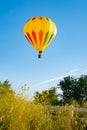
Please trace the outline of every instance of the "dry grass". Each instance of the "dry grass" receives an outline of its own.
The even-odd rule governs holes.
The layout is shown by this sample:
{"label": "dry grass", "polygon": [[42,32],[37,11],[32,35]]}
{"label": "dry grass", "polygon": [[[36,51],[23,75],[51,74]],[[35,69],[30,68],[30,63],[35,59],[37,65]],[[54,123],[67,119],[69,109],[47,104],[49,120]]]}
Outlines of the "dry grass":
{"label": "dry grass", "polygon": [[[85,130],[85,129],[87,125],[87,113],[81,112],[75,111],[77,112],[73,112],[73,117],[72,115],[72,111],[66,109],[68,106],[68,104],[65,105],[65,109],[63,110],[56,110],[44,108],[42,105],[38,104],[34,104],[33,102],[29,101],[25,98],[22,96],[17,96],[13,95],[10,93],[0,94],[0,130]],[[78,107],[80,107],[76,102],[72,102],[73,106]],[[87,108],[87,102],[83,103],[82,107]],[[56,119],[52,119],[51,114],[52,114],[56,115]],[[85,120],[82,122],[79,121],[80,118],[84,118]]]}

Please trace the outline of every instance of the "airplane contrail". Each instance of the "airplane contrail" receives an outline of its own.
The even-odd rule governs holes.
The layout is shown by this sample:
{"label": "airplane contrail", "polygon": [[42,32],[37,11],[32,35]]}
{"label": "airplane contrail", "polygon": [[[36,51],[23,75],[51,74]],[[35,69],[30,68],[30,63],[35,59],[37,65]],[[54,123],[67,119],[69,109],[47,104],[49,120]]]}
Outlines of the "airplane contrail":
{"label": "airplane contrail", "polygon": [[87,73],[87,70],[85,70],[84,69],[83,74]]}
{"label": "airplane contrail", "polygon": [[43,85],[51,82],[56,81],[68,76],[72,76],[76,74],[78,74],[76,73],[80,70],[77,69],[75,69],[71,71],[70,72],[57,77],[47,80],[44,81],[37,84],[38,85]]}

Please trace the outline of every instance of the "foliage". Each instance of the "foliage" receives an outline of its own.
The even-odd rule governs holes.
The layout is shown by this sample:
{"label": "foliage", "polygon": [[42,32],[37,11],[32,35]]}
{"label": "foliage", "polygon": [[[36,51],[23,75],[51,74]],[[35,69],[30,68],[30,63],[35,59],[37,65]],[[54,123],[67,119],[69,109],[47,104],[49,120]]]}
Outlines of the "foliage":
{"label": "foliage", "polygon": [[58,84],[62,90],[63,92],[62,96],[64,103],[68,103],[72,100],[75,100],[79,102],[79,103],[83,103],[82,102],[87,100],[87,76],[81,76],[80,78],[76,79],[72,77],[68,76],[69,77],[65,77],[63,81],[62,79],[59,84]]}
{"label": "foliage", "polygon": [[23,97],[19,95],[20,96],[15,96],[15,97],[10,94],[12,93],[6,93],[1,95],[0,96],[0,130],[42,130],[47,129],[45,130],[51,129],[51,119],[49,117],[49,112],[48,114],[46,110],[44,110],[44,109],[41,105],[37,105],[33,104],[33,102],[28,101]]}
{"label": "foliage", "polygon": [[8,92],[14,94],[16,93],[12,90],[11,85],[7,79],[6,81],[2,82],[0,82],[0,94],[2,94]]}
{"label": "foliage", "polygon": [[50,88],[49,90],[45,90],[40,93],[38,92],[35,93],[34,97],[34,101],[35,103],[39,103],[45,105],[43,104],[48,105],[58,105],[60,101],[59,98],[59,94],[57,94],[57,88],[55,87]]}
{"label": "foliage", "polygon": [[[50,97],[53,96],[57,98],[58,100],[58,95],[55,88],[51,88],[50,91],[50,95],[49,92],[48,94],[49,90],[44,91],[40,94],[43,94],[45,99],[44,99],[42,104],[40,103],[38,103],[38,100],[36,100],[37,102],[28,100],[28,99],[23,96],[25,95],[21,93],[17,95],[11,88],[11,86],[9,83],[9,82],[5,84],[0,82],[0,90],[4,90],[5,91],[0,91],[0,130],[86,130],[87,128],[87,113],[82,111],[75,111],[75,109],[72,109],[73,108],[87,108],[87,103],[85,99],[80,105],[78,101],[76,103],[76,100],[71,101],[71,106],[68,104],[67,103],[61,107],[57,109],[56,110],[56,105],[55,108],[48,108],[44,107],[45,104],[43,103],[47,103],[51,104],[52,102],[49,100],[53,99]],[[5,88],[6,84],[8,89],[5,89],[6,87]],[[25,89],[23,88],[23,93]],[[72,108],[71,109],[68,109],[68,108]],[[46,96],[49,95],[48,97]],[[81,80],[83,80],[82,78]],[[52,100],[54,101],[56,100]],[[54,103],[56,102],[53,102]]]}

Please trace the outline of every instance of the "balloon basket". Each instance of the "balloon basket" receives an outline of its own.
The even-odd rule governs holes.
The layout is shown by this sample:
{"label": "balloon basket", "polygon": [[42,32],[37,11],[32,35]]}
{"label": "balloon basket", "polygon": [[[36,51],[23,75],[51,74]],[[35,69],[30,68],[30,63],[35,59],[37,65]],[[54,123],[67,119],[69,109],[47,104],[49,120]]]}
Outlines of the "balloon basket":
{"label": "balloon basket", "polygon": [[39,52],[38,57],[40,60],[42,57],[42,53],[41,55],[42,52],[43,51]]}

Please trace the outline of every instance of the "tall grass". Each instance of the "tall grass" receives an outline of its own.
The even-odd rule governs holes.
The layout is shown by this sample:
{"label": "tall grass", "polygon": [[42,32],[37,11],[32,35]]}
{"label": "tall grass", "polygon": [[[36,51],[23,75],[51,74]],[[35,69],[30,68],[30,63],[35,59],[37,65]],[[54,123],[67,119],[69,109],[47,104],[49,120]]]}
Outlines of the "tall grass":
{"label": "tall grass", "polygon": [[[31,101],[27,100],[24,96],[20,95],[14,95],[8,92],[6,93],[0,94],[0,130],[85,130],[87,125],[87,113],[76,111],[73,112],[73,116],[72,114],[72,110],[67,110],[68,104],[64,105],[65,109],[61,110],[59,109],[57,110],[44,108],[43,106],[39,104],[35,104]],[[76,107],[83,107],[87,108],[87,103],[83,103],[83,105],[81,106],[75,102],[73,102],[72,105]],[[56,118],[53,118],[52,115],[56,115]],[[81,122],[80,119],[82,118],[85,120]]]}
{"label": "tall grass", "polygon": [[49,115],[47,111],[45,110],[44,109],[41,105],[37,105],[33,104],[34,103],[27,100],[27,99],[22,96],[12,96],[12,94],[8,93],[4,93],[6,94],[0,95],[0,130],[47,130],[51,129],[51,118],[50,120]]}

